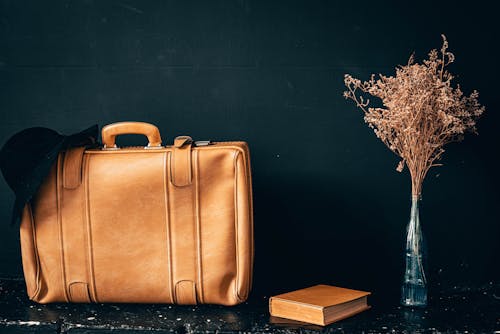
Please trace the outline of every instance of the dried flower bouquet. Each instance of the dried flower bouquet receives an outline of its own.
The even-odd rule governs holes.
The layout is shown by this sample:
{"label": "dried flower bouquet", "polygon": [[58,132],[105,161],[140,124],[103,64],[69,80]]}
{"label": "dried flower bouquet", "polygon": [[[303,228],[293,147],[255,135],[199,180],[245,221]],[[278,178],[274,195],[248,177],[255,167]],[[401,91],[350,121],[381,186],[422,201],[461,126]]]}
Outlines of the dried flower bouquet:
{"label": "dried flower bouquet", "polygon": [[[476,119],[486,110],[478,101],[478,92],[474,90],[469,96],[464,95],[459,85],[453,88],[452,81],[454,77],[448,72],[447,67],[455,58],[448,48],[446,37],[442,34],[443,44],[439,53],[435,48],[428,53],[429,58],[421,64],[415,63],[413,54],[406,65],[397,67],[395,76],[374,75],[367,81],[362,81],[346,74],[344,80],[347,89],[344,93],[345,98],[353,100],[364,113],[364,120],[382,142],[401,158],[396,170],[401,172],[406,164],[411,175],[412,185],[412,196],[421,196],[423,180],[431,167],[441,165],[437,163],[443,153],[445,144],[461,140],[466,132],[476,132]],[[381,99],[383,107],[372,107],[370,101],[362,95],[368,94]]]}

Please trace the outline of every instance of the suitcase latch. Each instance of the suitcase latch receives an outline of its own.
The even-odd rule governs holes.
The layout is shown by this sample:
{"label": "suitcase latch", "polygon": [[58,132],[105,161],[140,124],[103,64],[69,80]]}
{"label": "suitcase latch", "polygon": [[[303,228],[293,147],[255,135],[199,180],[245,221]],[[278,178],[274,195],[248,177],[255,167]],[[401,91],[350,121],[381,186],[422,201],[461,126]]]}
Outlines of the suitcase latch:
{"label": "suitcase latch", "polygon": [[207,146],[212,144],[213,143],[209,140],[203,140],[201,141],[195,141],[194,144],[195,147],[203,146]]}

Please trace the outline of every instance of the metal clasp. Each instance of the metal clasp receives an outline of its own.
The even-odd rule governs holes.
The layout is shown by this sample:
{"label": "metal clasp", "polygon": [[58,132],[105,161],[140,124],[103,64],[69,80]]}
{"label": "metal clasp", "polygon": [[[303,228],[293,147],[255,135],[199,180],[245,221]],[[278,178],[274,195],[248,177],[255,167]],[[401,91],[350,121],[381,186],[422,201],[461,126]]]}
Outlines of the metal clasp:
{"label": "metal clasp", "polygon": [[197,147],[200,146],[207,146],[212,144],[211,140],[204,140],[200,141],[194,141],[193,145]]}

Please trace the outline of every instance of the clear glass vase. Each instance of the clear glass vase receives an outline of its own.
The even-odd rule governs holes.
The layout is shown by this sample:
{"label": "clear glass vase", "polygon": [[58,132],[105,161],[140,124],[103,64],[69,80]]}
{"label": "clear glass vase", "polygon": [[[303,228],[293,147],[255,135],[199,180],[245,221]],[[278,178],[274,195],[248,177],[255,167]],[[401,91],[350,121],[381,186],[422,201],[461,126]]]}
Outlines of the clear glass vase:
{"label": "clear glass vase", "polygon": [[401,303],[403,306],[416,307],[425,307],[427,304],[427,283],[424,270],[424,256],[425,252],[424,247],[424,240],[420,224],[419,213],[419,205],[421,200],[419,196],[412,196],[412,203],[411,207],[410,220],[407,227],[407,234],[405,252],[405,269],[401,293]]}

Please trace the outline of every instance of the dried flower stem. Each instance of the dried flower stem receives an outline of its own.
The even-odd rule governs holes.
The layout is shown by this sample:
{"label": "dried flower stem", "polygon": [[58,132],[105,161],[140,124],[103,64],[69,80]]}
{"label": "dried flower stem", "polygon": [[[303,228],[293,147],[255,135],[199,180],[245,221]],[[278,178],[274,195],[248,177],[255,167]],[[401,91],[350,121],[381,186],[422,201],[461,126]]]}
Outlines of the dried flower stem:
{"label": "dried flower stem", "polygon": [[[397,67],[395,76],[386,76],[379,74],[377,80],[372,73],[370,80],[364,82],[346,73],[344,80],[347,89],[344,93],[344,98],[353,100],[364,113],[364,120],[386,146],[402,159],[396,168],[400,173],[406,164],[410,172],[412,183],[412,196],[421,196],[423,182],[430,168],[441,165],[436,162],[441,159],[446,143],[461,141],[467,131],[476,133],[476,120],[486,109],[478,103],[478,92],[474,91],[465,97],[458,84],[455,89],[451,84],[453,77],[445,68],[455,60],[454,55],[448,51],[448,42],[443,34],[443,44],[439,53],[436,49],[429,51],[429,58],[421,64],[415,63],[413,54],[406,65]],[[364,98],[363,93],[378,97],[381,101],[384,107],[370,107],[370,100]]]}

